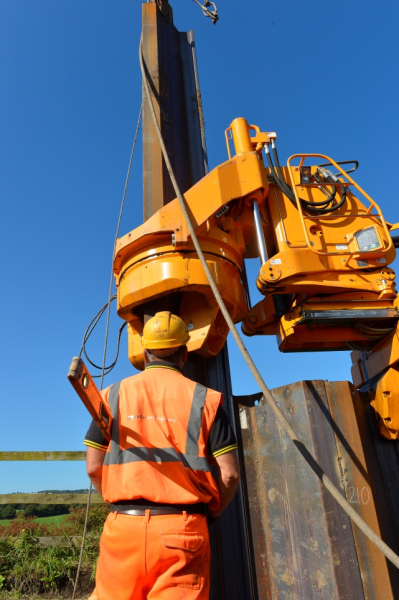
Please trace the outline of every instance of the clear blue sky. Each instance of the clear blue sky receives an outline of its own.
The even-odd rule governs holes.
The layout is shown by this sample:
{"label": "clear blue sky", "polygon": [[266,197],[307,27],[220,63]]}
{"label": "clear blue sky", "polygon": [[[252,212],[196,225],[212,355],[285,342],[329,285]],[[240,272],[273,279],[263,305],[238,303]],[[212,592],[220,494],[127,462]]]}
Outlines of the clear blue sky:
{"label": "clear blue sky", "polygon": [[[107,298],[113,240],[130,150],[141,100],[138,46],[141,27],[141,3],[137,0],[2,0],[0,8],[0,141],[1,253],[3,278],[1,356],[1,450],[83,450],[82,440],[89,422],[88,414],[66,379],[71,357],[78,353],[85,327]],[[172,0],[177,29],[195,31],[209,155],[211,168],[226,160],[224,130],[237,115],[267,130],[277,130],[279,154],[283,160],[295,152],[320,152],[340,160],[359,159],[358,181],[380,204],[388,220],[399,221],[397,182],[398,146],[398,4],[392,0],[377,3],[370,0],[280,1],[254,0],[250,2],[219,0],[220,21],[214,28],[192,0]],[[270,388],[303,379],[350,379],[350,353],[279,355],[275,339],[247,338],[247,345]],[[83,463],[1,463],[0,493],[88,486]],[[137,147],[121,232],[125,233],[142,223],[141,143]],[[233,344],[229,342],[234,394],[258,391]],[[132,373],[123,337],[119,365],[106,380],[106,385]],[[104,324],[90,346],[94,358],[101,362]],[[109,357],[113,354],[115,336],[121,320],[113,313]],[[251,270],[253,280],[258,263]]]}

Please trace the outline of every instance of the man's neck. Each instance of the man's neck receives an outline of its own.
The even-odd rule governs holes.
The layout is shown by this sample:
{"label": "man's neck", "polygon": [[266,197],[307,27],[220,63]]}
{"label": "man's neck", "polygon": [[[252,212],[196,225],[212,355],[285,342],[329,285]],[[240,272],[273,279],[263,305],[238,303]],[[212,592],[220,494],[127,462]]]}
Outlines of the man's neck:
{"label": "man's neck", "polygon": [[145,370],[152,368],[166,368],[175,370],[181,373],[182,373],[182,368],[178,365],[172,362],[170,362],[164,359],[157,358],[157,359],[149,361],[145,366]]}

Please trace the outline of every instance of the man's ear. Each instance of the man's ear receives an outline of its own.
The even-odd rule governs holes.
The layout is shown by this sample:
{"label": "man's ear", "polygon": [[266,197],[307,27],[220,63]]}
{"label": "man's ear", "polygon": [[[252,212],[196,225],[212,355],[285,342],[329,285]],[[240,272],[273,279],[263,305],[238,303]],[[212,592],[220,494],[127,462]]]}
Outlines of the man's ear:
{"label": "man's ear", "polygon": [[150,362],[146,349],[144,349],[143,352],[144,361],[146,365]]}

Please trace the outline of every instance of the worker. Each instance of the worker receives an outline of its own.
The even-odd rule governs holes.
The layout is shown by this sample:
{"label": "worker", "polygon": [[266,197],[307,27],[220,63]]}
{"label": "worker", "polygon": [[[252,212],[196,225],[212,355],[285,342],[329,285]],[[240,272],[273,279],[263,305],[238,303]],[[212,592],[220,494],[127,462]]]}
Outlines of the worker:
{"label": "worker", "polygon": [[90,600],[209,600],[210,551],[207,517],[217,518],[233,498],[238,487],[239,473],[236,439],[222,406],[223,395],[183,376],[182,372],[188,353],[186,344],[189,338],[185,324],[180,317],[165,311],[158,313],[145,324],[142,338],[145,370],[111,386],[102,392],[103,399],[108,404],[113,417],[110,443],[106,440],[95,423],[91,423],[84,442],[87,447],[87,472],[95,488],[111,506],[102,534],[96,577],[96,588]]}

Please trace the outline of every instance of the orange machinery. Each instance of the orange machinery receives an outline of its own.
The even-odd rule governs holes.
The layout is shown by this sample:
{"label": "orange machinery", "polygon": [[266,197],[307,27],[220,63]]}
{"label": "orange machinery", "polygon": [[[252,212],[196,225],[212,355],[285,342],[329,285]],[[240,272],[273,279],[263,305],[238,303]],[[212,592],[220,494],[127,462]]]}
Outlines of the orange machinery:
{"label": "orange machinery", "polygon": [[[395,274],[388,266],[395,259],[395,249],[390,233],[391,225],[386,223],[379,207],[350,176],[341,164],[324,155],[297,154],[289,158],[286,167],[280,167],[275,143],[276,133],[265,133],[238,117],[225,132],[229,159],[214,169],[184,194],[189,213],[210,269],[234,322],[242,322],[242,331],[247,335],[276,335],[280,352],[355,349],[358,370],[355,375],[355,385],[364,386],[371,378],[361,370],[361,357],[366,353],[370,360],[374,348],[395,348],[391,362],[399,359],[396,333],[398,314]],[[136,368],[143,368],[142,348],[140,339],[145,321],[161,297],[185,321],[190,337],[188,349],[206,356],[214,356],[222,349],[229,330],[214,298],[195,250],[176,198],[161,209],[142,225],[118,240],[114,260],[114,270],[118,293],[118,315],[128,322],[128,357]],[[388,402],[382,382],[375,387],[373,404],[379,419],[381,433],[387,437],[399,436],[399,412],[395,395],[397,371],[393,374],[380,349],[378,364],[372,371],[374,379],[383,369],[391,390]],[[253,307],[249,306],[244,259],[259,256],[262,261],[256,284],[265,298]],[[234,157],[229,150],[232,142],[235,150]],[[263,161],[263,149],[267,158],[267,167]],[[392,431],[387,433],[387,417]]]}

